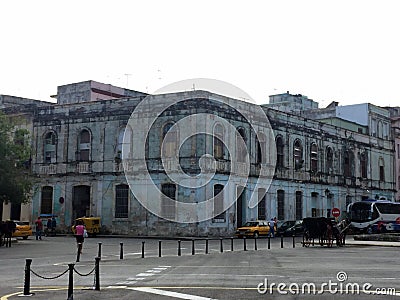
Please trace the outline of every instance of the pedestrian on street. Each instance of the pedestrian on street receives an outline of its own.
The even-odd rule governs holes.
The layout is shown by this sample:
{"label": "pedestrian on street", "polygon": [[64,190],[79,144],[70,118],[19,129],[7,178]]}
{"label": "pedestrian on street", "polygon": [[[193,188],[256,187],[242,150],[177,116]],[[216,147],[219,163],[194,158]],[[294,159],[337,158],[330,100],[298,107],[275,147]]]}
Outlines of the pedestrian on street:
{"label": "pedestrian on street", "polygon": [[47,225],[46,223],[47,230],[46,235],[49,236],[51,231],[52,224],[51,222],[51,218],[48,218],[47,221]]}
{"label": "pedestrian on street", "polygon": [[275,237],[275,232],[274,227],[275,223],[273,218],[271,218],[271,220],[269,222],[269,236],[273,238]]}
{"label": "pedestrian on street", "polygon": [[84,240],[84,235],[85,227],[83,221],[79,220],[76,222],[75,229],[75,234],[78,250],[81,254],[82,252],[82,251]]}
{"label": "pedestrian on street", "polygon": [[36,237],[36,240],[42,240],[42,234],[43,228],[43,224],[40,216],[38,216],[37,220],[35,222],[36,229],[35,233]]}
{"label": "pedestrian on street", "polygon": [[55,237],[55,232],[57,224],[56,219],[53,215],[52,219],[51,230],[52,228],[52,233]]}

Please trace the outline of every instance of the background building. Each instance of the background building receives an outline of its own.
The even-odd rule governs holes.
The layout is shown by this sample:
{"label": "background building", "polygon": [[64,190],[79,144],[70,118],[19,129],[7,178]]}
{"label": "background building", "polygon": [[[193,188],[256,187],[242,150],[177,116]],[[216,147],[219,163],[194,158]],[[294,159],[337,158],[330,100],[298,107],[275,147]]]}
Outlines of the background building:
{"label": "background building", "polygon": [[[31,217],[33,221],[41,213],[52,213],[58,215],[60,225],[66,229],[80,216],[101,216],[104,231],[142,235],[231,235],[236,227],[247,221],[277,217],[281,220],[300,219],[311,216],[330,216],[331,208],[338,207],[344,215],[347,204],[366,198],[395,200],[395,144],[390,128],[391,120],[388,110],[368,104],[341,107],[335,102],[323,109],[318,109],[318,103],[302,95],[283,94],[271,96],[270,104],[262,106],[273,130],[273,142],[255,137],[259,132],[266,133],[270,125],[256,120],[256,131],[241,114],[217,100],[223,99],[240,107],[245,111],[254,111],[254,104],[204,91],[196,91],[155,95],[148,109],[149,114],[169,98],[184,98],[186,99],[163,112],[153,125],[146,140],[146,165],[154,182],[163,194],[182,202],[204,201],[218,195],[211,209],[219,212],[222,206],[233,198],[238,199],[233,205],[210,220],[187,224],[176,224],[155,215],[145,209],[130,191],[122,166],[122,154],[124,135],[133,137],[139,133],[127,125],[132,112],[147,94],[90,81],[58,87],[57,103],[41,103],[30,110],[33,154],[32,169],[39,179],[32,196]],[[198,189],[185,188],[171,182],[166,172],[178,172],[167,164],[161,164],[161,143],[176,122],[195,113],[209,113],[223,118],[236,128],[249,150],[249,164],[239,160],[233,161],[226,148],[217,139],[204,135],[197,135],[184,143],[179,154],[180,167],[187,174],[196,175],[203,169],[215,169],[216,173],[206,187]],[[226,134],[227,128],[215,118],[207,124],[221,140],[236,138]],[[240,176],[249,172],[249,179],[245,185],[231,185],[222,192],[231,174]],[[276,165],[274,174],[261,174],[262,166],[271,163],[271,158],[264,160],[260,153],[275,155]],[[168,151],[175,151],[182,129],[176,126],[173,133],[166,141]],[[181,213],[160,199],[156,199],[160,204],[160,211],[166,217]],[[255,187],[260,175],[273,176],[272,186]],[[250,209],[249,204],[251,194],[257,195],[258,205]],[[215,160],[200,159],[206,154],[213,156]]]}

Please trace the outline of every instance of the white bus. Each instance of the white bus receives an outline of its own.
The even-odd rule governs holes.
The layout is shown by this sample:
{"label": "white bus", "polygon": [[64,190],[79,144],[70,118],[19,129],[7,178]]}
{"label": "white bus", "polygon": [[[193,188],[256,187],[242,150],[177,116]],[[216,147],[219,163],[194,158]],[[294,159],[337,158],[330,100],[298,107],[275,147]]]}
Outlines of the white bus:
{"label": "white bus", "polygon": [[351,226],[357,230],[370,233],[389,232],[400,231],[400,202],[393,202],[385,200],[379,200],[368,199],[349,204],[347,208],[348,217],[351,223]]}

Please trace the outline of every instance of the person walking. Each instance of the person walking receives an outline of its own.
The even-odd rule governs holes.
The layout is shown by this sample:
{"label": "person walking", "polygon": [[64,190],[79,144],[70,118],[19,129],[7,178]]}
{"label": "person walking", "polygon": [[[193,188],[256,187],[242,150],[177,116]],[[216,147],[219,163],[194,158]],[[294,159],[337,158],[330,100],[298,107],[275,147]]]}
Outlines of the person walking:
{"label": "person walking", "polygon": [[83,221],[79,220],[76,222],[75,229],[75,234],[78,250],[81,254],[82,252],[82,251],[84,240],[84,235],[85,227]]}
{"label": "person walking", "polygon": [[50,236],[51,228],[52,227],[51,218],[48,218],[47,221],[46,228],[47,226],[45,234],[46,236]]}
{"label": "person walking", "polygon": [[36,240],[42,240],[42,234],[43,228],[43,224],[40,216],[38,216],[37,220],[35,222],[36,229],[35,233],[36,237]]}
{"label": "person walking", "polygon": [[55,232],[57,224],[56,218],[53,216],[52,219],[51,228],[53,236],[57,235],[56,234]]}
{"label": "person walking", "polygon": [[272,217],[269,223],[269,236],[273,238],[275,237],[275,223],[273,218]]}

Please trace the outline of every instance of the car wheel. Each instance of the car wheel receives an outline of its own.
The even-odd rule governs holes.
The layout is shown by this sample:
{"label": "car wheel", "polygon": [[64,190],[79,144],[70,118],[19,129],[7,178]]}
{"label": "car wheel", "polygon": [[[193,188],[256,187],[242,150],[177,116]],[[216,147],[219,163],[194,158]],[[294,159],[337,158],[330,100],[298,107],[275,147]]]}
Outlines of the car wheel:
{"label": "car wheel", "polygon": [[28,238],[28,236],[24,236],[23,239],[23,240],[27,240]]}
{"label": "car wheel", "polygon": [[258,232],[254,232],[253,236],[254,238],[258,238],[259,237],[259,233]]}

